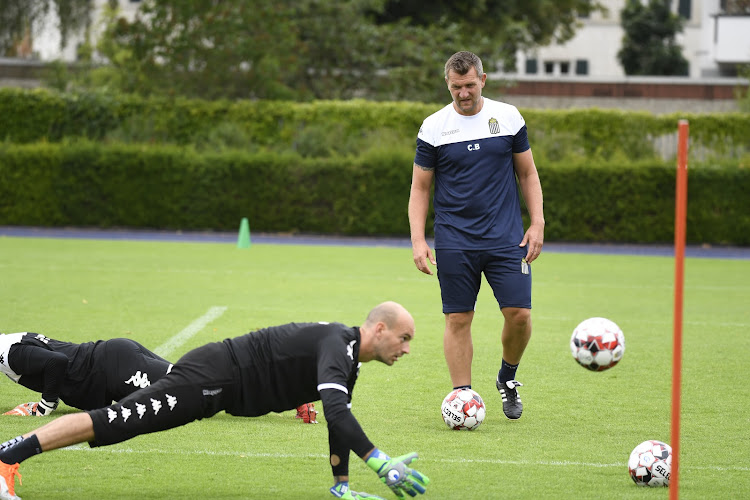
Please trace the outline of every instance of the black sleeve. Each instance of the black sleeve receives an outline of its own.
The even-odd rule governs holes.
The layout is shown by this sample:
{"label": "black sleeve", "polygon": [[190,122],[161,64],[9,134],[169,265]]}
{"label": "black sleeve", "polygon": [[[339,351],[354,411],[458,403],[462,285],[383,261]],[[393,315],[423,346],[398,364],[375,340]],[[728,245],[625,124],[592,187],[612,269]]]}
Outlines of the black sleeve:
{"label": "black sleeve", "polygon": [[347,406],[349,401],[347,394],[340,390],[333,388],[322,390],[320,393],[326,420],[328,424],[330,457],[338,456],[340,461],[337,465],[331,464],[334,476],[348,475],[349,451],[354,451],[359,457],[363,457],[374,447]]}
{"label": "black sleeve", "polygon": [[64,354],[29,345],[15,344],[9,349],[9,366],[13,371],[21,376],[18,382],[28,388],[42,393],[42,399],[51,403],[58,401],[63,385],[68,362],[68,358]]}

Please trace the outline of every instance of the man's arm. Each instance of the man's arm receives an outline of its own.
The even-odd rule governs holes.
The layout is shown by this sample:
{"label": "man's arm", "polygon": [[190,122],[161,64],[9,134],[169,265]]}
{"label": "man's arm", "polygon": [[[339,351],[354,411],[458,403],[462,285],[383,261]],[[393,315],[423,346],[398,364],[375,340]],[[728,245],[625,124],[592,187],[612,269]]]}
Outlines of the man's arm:
{"label": "man's arm", "polygon": [[427,214],[429,209],[430,191],[434,175],[434,170],[426,169],[414,163],[413,168],[413,174],[408,209],[408,214],[413,252],[413,257],[416,267],[425,274],[433,274],[427,263],[435,265],[436,261],[426,241],[425,232]]}
{"label": "man's arm", "polygon": [[345,393],[335,388],[321,390],[321,396],[329,432],[330,461],[335,483],[330,490],[333,495],[342,498],[350,499],[381,498],[364,493],[349,490],[349,482],[348,466],[350,449],[356,453],[381,479],[399,498],[404,498],[404,493],[414,497],[417,493],[423,493],[430,479],[407,466],[418,457],[413,453],[395,458],[391,458],[379,450],[371,443],[347,406],[348,398]]}
{"label": "man's arm", "polygon": [[337,388],[327,388],[320,391],[322,403],[328,427],[330,459],[334,477],[343,476],[348,476],[349,452],[354,451],[358,456],[363,457],[374,448],[372,444],[353,415],[348,407],[348,395]]}
{"label": "man's arm", "polygon": [[513,153],[514,166],[519,183],[530,217],[530,224],[519,246],[527,248],[526,262],[530,263],[538,257],[542,249],[544,238],[544,229],[545,223],[543,211],[543,195],[540,181],[531,150],[531,148],[521,153]]}

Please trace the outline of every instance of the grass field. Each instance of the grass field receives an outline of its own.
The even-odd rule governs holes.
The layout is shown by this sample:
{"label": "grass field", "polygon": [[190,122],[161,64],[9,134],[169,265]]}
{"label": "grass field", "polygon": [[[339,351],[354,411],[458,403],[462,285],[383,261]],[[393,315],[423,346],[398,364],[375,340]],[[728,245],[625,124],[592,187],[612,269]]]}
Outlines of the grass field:
{"label": "grass field", "polygon": [[[73,342],[129,336],[154,349],[167,349],[172,361],[193,347],[283,322],[330,320],[358,326],[373,305],[392,298],[411,310],[417,327],[411,353],[391,368],[378,363],[363,364],[352,409],[374,444],[393,456],[412,451],[421,453],[416,467],[432,479],[425,498],[592,499],[667,499],[668,490],[637,488],[628,477],[626,462],[632,448],[648,438],[669,442],[674,262],[672,258],[546,253],[534,264],[534,333],[518,373],[525,410],[521,421],[506,421],[493,383],[500,359],[500,314],[486,282],[481,290],[473,329],[475,350],[473,387],[485,398],[489,415],[477,432],[451,432],[441,422],[440,403],[451,387],[442,352],[443,321],[437,280],[416,271],[408,248],[260,245],[240,250],[232,244],[0,238],[0,331],[33,331]],[[211,419],[92,451],[85,445],[44,454],[22,463],[23,484],[15,489],[25,500],[68,498],[283,498],[328,499],[331,482],[325,419],[318,426],[304,425],[287,412],[249,420],[220,414]],[[750,498],[750,260],[690,259],[686,261],[680,494],[685,499]],[[605,373],[588,372],[575,363],[569,353],[569,336],[579,320],[602,315],[618,323],[626,335],[624,361]],[[387,498],[396,497],[352,454],[351,487]],[[38,396],[6,379],[0,387],[0,409],[4,410]],[[38,419],[0,416],[0,442],[38,426]],[[217,316],[200,329],[194,325],[211,311]],[[59,414],[74,410],[62,405]]]}

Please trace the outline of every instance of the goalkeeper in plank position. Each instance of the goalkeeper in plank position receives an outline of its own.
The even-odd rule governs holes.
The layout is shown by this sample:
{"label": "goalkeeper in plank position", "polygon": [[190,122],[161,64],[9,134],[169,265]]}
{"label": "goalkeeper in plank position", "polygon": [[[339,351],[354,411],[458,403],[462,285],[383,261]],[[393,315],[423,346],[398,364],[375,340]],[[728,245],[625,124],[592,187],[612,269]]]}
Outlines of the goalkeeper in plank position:
{"label": "goalkeeper in plank position", "polygon": [[56,340],[37,333],[25,332],[21,333],[0,334],[0,371],[13,381],[41,394],[40,401],[20,404],[4,414],[23,416],[46,416],[56,409],[60,400],[72,407],[83,410],[91,410],[103,407],[121,399],[139,389],[147,386],[166,375],[172,366],[170,362],[162,358],[131,339],[119,338],[78,344]]}
{"label": "goalkeeper in plank position", "polygon": [[15,476],[19,476],[19,463],[35,455],[86,441],[93,447],[115,444],[142,434],[166,430],[197,420],[210,417],[223,410],[232,415],[252,417],[294,409],[305,402],[321,399],[328,425],[330,460],[335,483],[330,490],[335,497],[347,499],[374,499],[381,498],[349,489],[349,450],[357,454],[399,498],[424,492],[429,479],[408,466],[418,455],[414,453],[392,458],[375,447],[367,437],[350,410],[353,389],[357,379],[360,363],[375,360],[391,365],[408,351],[415,332],[414,319],[404,307],[394,302],[385,302],[372,309],[361,327],[349,327],[339,323],[292,323],[266,328],[237,337],[204,345],[189,352],[177,361],[167,376],[109,406],[87,412],[65,415],[39,428],[0,445],[0,499],[15,500]]}

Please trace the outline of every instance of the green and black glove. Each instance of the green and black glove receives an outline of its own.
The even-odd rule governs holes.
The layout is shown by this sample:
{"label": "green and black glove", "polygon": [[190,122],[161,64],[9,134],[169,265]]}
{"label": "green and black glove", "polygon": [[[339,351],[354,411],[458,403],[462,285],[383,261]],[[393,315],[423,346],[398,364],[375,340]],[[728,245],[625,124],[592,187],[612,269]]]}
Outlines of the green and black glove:
{"label": "green and black glove", "polygon": [[405,493],[414,498],[417,494],[425,494],[425,488],[429,483],[429,478],[415,470],[408,467],[410,463],[418,458],[418,454],[414,452],[393,459],[376,448],[366,461],[367,465],[378,474],[381,479],[393,492],[398,498],[403,499]]}

